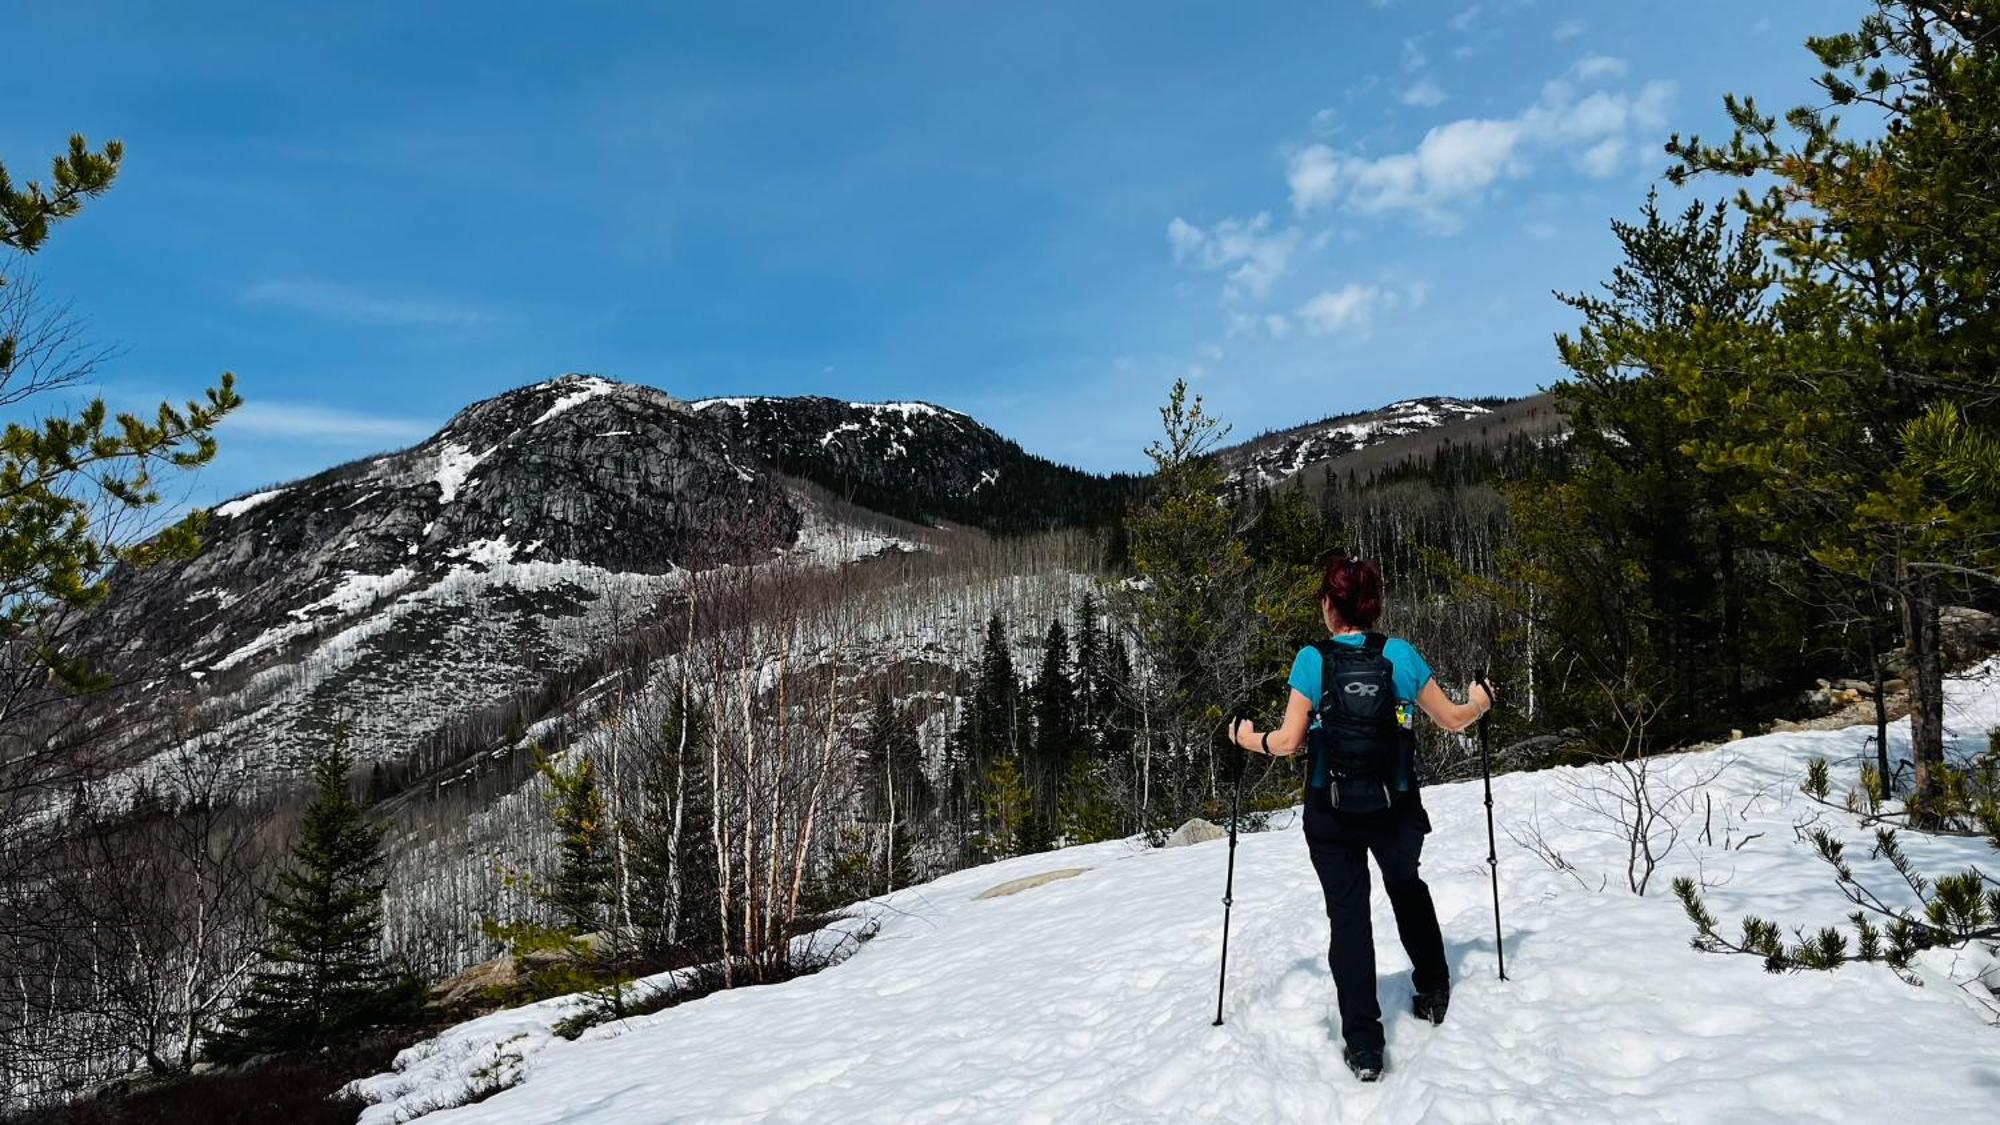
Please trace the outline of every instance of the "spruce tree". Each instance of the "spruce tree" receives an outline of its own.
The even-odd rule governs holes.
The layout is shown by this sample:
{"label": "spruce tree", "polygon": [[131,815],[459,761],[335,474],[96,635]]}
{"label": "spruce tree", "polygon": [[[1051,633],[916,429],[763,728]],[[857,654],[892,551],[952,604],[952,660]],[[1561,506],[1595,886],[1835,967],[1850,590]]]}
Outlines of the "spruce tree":
{"label": "spruce tree", "polygon": [[411,979],[392,970],[382,957],[382,828],[369,822],[348,790],[347,775],[353,760],[338,740],[316,754],[311,764],[314,792],[303,813],[290,862],[267,901],[268,939],[243,997],[208,1051],[223,1060],[331,1045],[369,1026],[410,1014],[420,993]]}
{"label": "spruce tree", "polygon": [[969,695],[961,706],[958,726],[953,735],[954,754],[961,757],[967,777],[981,778],[997,759],[1019,752],[1020,686],[1013,667],[1004,620],[997,610],[989,618]]}
{"label": "spruce tree", "polygon": [[1043,658],[1033,690],[1034,729],[1028,782],[1035,796],[1035,811],[1052,824],[1056,818],[1062,785],[1076,751],[1076,689],[1071,675],[1068,640],[1060,616],[1052,618],[1045,637]]}
{"label": "spruce tree", "polygon": [[1075,669],[1076,697],[1076,724],[1081,735],[1088,740],[1095,740],[1099,721],[1098,705],[1103,656],[1103,641],[1099,626],[1096,597],[1087,591],[1082,597],[1076,616]]}
{"label": "spruce tree", "polygon": [[592,759],[579,753],[575,766],[565,770],[544,756],[537,766],[550,785],[551,810],[558,833],[558,870],[545,895],[569,933],[581,935],[606,929],[607,909],[611,901],[612,873],[608,817]]}
{"label": "spruce tree", "polygon": [[999,758],[982,777],[980,791],[983,828],[980,840],[981,849],[991,860],[1025,853],[1024,833],[1033,827],[1030,823],[1033,812],[1032,796],[1022,777],[1017,759],[1010,755]]}
{"label": "spruce tree", "polygon": [[861,740],[863,816],[875,822],[904,824],[924,819],[931,813],[935,798],[923,768],[922,747],[911,715],[897,707],[886,685],[878,685],[873,695],[870,713]]}
{"label": "spruce tree", "polygon": [[711,839],[711,810],[708,777],[707,723],[702,709],[675,696],[662,720],[642,778],[640,799],[635,814],[622,825],[630,863],[633,919],[645,955],[656,960],[678,949],[707,949],[718,939],[718,925],[711,907],[716,891],[717,871]]}

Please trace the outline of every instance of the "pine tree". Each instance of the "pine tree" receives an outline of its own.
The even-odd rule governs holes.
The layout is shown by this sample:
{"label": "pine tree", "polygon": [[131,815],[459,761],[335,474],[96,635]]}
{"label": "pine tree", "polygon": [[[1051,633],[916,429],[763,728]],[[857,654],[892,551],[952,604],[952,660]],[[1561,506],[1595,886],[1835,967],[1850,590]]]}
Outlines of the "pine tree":
{"label": "pine tree", "polygon": [[1160,411],[1164,433],[1146,452],[1157,468],[1147,498],[1128,519],[1136,581],[1116,587],[1119,619],[1131,626],[1141,645],[1154,743],[1140,746],[1139,817],[1148,829],[1180,822],[1217,793],[1223,727],[1230,710],[1247,705],[1252,685],[1251,659],[1267,643],[1254,611],[1254,566],[1238,531],[1237,513],[1225,499],[1222,472],[1210,455],[1227,432],[1180,380]]}
{"label": "pine tree", "polygon": [[[1770,543],[1893,596],[1900,608],[1912,686],[1911,721],[1918,805],[1937,796],[1943,765],[1943,673],[1940,610],[1945,598],[1990,593],[2000,558],[2000,232],[2000,172],[1990,139],[2000,132],[2000,4],[1992,0],[1877,0],[1855,32],[1807,39],[1826,106],[1799,106],[1784,117],[1790,136],[1751,99],[1726,98],[1735,133],[1723,146],[1675,136],[1667,149],[1679,162],[1668,174],[1676,184],[1709,174],[1757,180],[1761,195],[1743,187],[1736,200],[1762,250],[1778,267],[1770,314],[1751,325],[1697,319],[1673,373],[1676,408],[1700,436],[1693,444],[1705,471],[1730,473],[1743,482],[1735,508]],[[1842,133],[1840,113],[1862,112],[1876,119],[1858,133]]]}
{"label": "pine tree", "polygon": [[[143,568],[197,554],[208,513],[195,511],[136,544],[117,533],[144,522],[146,512],[160,504],[160,477],[207,464],[216,452],[215,426],[241,402],[228,373],[198,401],[179,408],[163,402],[151,416],[111,413],[102,399],[89,400],[73,414],[35,409],[32,400],[94,383],[95,351],[69,335],[77,326],[59,309],[36,308],[33,289],[0,276],[0,408],[11,414],[0,434],[0,677],[13,684],[83,696],[110,686],[107,677],[61,635],[77,615],[103,600],[114,565]],[[54,226],[78,215],[84,204],[112,187],[124,153],[116,140],[93,152],[82,136],[73,136],[67,152],[54,158],[49,181],[17,185],[0,164],[0,267],[9,267],[42,249]],[[93,763],[78,760],[73,740],[46,738],[47,708],[16,702],[0,712],[0,739],[33,748],[8,752],[0,762],[0,801],[39,802],[54,788],[73,786]],[[17,812],[0,806],[0,821]]]}
{"label": "pine tree", "polygon": [[1033,690],[1034,730],[1028,782],[1035,799],[1035,812],[1052,825],[1057,816],[1061,787],[1077,749],[1076,710],[1076,689],[1071,675],[1068,640],[1059,615],[1052,619],[1045,637],[1043,658]]}
{"label": "pine tree", "polygon": [[574,765],[564,769],[537,747],[535,767],[548,784],[548,809],[558,834],[556,874],[546,881],[513,874],[556,914],[553,926],[538,920],[485,920],[481,927],[488,938],[503,943],[511,955],[526,962],[528,971],[501,1001],[516,1003],[574,993],[590,994],[585,1010],[558,1030],[570,1035],[605,1019],[623,1018],[635,949],[627,927],[611,924],[610,909],[615,900],[611,823],[592,759],[579,752]]}
{"label": "pine tree", "polygon": [[1691,447],[1705,435],[1674,410],[1674,373],[1685,360],[1696,324],[1753,326],[1762,316],[1769,278],[1756,242],[1731,230],[1725,208],[1694,202],[1676,220],[1661,216],[1656,195],[1649,195],[1640,222],[1611,224],[1625,255],[1599,293],[1563,296],[1585,319],[1575,334],[1558,336],[1558,350],[1570,374],[1551,389],[1574,427],[1566,461],[1541,469],[1508,490],[1512,541],[1503,571],[1521,580],[1512,605],[1553,641],[1540,650],[1543,720],[1622,742],[1627,732],[1606,713],[1606,691],[1656,717],[1650,736],[1669,745],[1741,722],[1742,670],[1748,664],[1779,683],[1805,674],[1797,654],[1812,649],[1802,631],[1812,624],[1794,595],[1804,584],[1797,567],[1765,558],[1757,568],[1767,580],[1753,585],[1745,575],[1755,536],[1732,507],[1730,495],[1742,486],[1731,474],[1704,472]]}
{"label": "pine tree", "polygon": [[421,994],[410,977],[392,970],[382,957],[382,829],[368,821],[350,793],[346,778],[353,761],[339,740],[315,755],[310,767],[315,791],[303,814],[289,864],[267,902],[268,941],[261,950],[261,961],[223,1031],[210,1044],[209,1055],[224,1060],[331,1045],[368,1026],[409,1016]]}

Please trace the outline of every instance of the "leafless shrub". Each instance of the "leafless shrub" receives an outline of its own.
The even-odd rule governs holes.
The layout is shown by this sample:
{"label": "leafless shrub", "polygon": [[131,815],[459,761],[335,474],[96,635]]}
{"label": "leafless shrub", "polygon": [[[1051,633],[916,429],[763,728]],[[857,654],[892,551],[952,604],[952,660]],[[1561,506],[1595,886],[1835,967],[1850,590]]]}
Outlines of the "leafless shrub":
{"label": "leafless shrub", "polygon": [[1703,763],[1654,755],[1647,728],[1658,715],[1658,705],[1644,692],[1622,693],[1607,686],[1604,693],[1618,733],[1617,741],[1592,747],[1590,753],[1600,767],[1567,771],[1558,776],[1557,798],[1582,815],[1578,829],[1612,836],[1624,846],[1626,883],[1633,894],[1644,895],[1658,864],[1680,844],[1684,827],[1696,810],[1697,798],[1726,768],[1726,762]]}

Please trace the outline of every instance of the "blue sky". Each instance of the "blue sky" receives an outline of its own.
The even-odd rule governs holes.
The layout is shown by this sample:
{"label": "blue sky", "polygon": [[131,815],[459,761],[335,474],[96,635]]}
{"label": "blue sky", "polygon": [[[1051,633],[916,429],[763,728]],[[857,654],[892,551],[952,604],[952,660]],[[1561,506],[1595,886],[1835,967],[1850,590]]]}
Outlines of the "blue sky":
{"label": "blue sky", "polygon": [[1594,286],[1613,262],[1607,220],[1633,214],[1666,162],[1658,147],[1673,130],[1720,134],[1726,90],[1785,107],[1811,94],[1804,35],[1851,28],[1859,0],[1630,5],[1524,0],[1280,3],[400,4],[109,4],[80,1],[11,12],[0,154],[17,180],[39,175],[71,131],[127,144],[121,180],[28,264],[48,292],[73,300],[97,339],[121,349],[101,380],[117,405],[185,396],[232,369],[250,405],[224,428],[224,452],[188,494],[201,503],[424,437],[467,402],[569,369],[604,373],[687,395],[823,393],[858,399],[922,398],[971,413],[1034,451],[1095,470],[1138,469],[1171,380],[1185,374],[1240,436],[1418,394],[1525,394],[1556,377],[1551,336],[1573,320],[1548,294]]}

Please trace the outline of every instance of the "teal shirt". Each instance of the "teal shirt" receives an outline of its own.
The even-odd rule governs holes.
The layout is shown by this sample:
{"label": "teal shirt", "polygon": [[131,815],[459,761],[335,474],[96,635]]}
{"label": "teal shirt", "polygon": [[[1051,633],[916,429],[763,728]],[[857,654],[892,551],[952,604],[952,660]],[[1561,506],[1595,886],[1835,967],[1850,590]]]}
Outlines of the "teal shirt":
{"label": "teal shirt", "polygon": [[[1388,638],[1382,654],[1391,663],[1399,701],[1414,704],[1423,687],[1433,679],[1433,671],[1427,662],[1413,646],[1401,638]],[[1317,648],[1307,645],[1296,655],[1289,678],[1289,685],[1310,701],[1317,712],[1323,687],[1323,660]],[[1339,634],[1331,639],[1335,642],[1359,648],[1365,641],[1365,634]]]}

